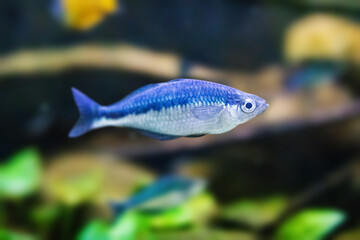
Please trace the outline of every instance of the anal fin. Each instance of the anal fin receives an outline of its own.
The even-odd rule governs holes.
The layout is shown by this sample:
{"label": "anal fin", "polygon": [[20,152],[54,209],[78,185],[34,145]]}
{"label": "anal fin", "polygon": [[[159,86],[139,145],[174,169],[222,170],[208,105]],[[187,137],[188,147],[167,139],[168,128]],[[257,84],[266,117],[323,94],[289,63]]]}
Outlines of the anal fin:
{"label": "anal fin", "polygon": [[138,130],[139,132],[145,136],[155,139],[163,141],[172,140],[180,137],[178,136],[177,136],[162,134],[156,133],[144,130]]}
{"label": "anal fin", "polygon": [[185,137],[192,138],[196,138],[201,137],[207,135],[205,134],[199,134],[195,135],[189,135]]}

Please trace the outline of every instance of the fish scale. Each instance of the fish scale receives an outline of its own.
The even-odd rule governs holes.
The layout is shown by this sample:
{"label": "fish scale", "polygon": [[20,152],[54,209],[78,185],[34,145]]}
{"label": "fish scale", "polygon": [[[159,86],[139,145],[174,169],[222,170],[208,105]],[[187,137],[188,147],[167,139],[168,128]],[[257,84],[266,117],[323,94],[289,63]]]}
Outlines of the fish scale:
{"label": "fish scale", "polygon": [[[184,81],[175,82],[170,85],[161,86],[164,84],[158,84],[158,86],[147,90],[139,94],[123,100],[113,105],[102,112],[103,116],[110,118],[116,118],[123,117],[129,114],[136,113],[134,114],[145,113],[151,110],[155,110],[159,111],[163,108],[168,108],[172,106],[194,104],[199,102],[213,104],[211,103],[220,102],[226,104],[224,96],[229,96],[234,93],[231,91],[222,91],[218,88],[217,84],[211,83],[207,86],[195,87],[192,81],[188,81],[184,80]],[[172,95],[172,94],[174,88],[179,89],[176,95]],[[154,102],[148,99],[150,95],[152,100],[155,99]],[[174,96],[173,98],[169,99],[168,96]],[[186,84],[190,82],[190,85]],[[161,89],[159,93],[159,88]]]}

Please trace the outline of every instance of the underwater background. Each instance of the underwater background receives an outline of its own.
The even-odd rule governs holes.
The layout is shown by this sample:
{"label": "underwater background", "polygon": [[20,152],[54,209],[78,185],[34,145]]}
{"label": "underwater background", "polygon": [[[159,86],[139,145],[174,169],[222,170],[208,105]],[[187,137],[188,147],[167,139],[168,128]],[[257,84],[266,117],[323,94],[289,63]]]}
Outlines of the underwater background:
{"label": "underwater background", "polygon": [[[191,1],[127,0],[42,0],[32,1],[15,0],[0,2],[0,239],[22,240],[44,239],[175,240],[179,239],[310,240],[330,239],[339,240],[360,240],[360,3],[356,0],[293,0],[289,1],[195,0]],[[206,80],[224,84],[264,98],[270,105],[265,113],[224,134],[164,141],[150,139],[128,128],[107,128],[96,130],[76,139],[68,139],[68,133],[79,116],[71,92],[71,87],[76,87],[101,104],[108,105],[120,100],[131,92],[147,84],[168,81],[180,77]],[[133,208],[118,216],[109,203],[124,203],[169,175],[206,180],[207,185],[201,192],[170,208],[153,211],[143,211]]]}

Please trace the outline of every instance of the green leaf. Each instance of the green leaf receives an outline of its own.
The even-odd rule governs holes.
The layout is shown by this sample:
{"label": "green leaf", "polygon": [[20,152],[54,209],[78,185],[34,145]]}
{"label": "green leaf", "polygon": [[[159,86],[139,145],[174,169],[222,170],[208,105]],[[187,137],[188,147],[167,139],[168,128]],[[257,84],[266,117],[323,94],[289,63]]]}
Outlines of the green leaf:
{"label": "green leaf", "polygon": [[205,229],[203,230],[178,231],[174,232],[162,232],[156,233],[156,240],[211,240],[257,240],[256,236],[251,233],[246,232],[234,231],[225,231]]}
{"label": "green leaf", "polygon": [[157,238],[151,230],[152,228],[161,229],[178,228],[186,224],[193,223],[198,219],[204,217],[205,213],[208,214],[214,209],[214,200],[210,194],[202,194],[191,199],[183,205],[174,209],[160,213],[154,214],[143,214],[133,210],[129,210],[122,215],[110,226],[99,220],[95,220],[86,225],[79,234],[77,240],[95,240],[99,239],[110,240],[132,240],[136,239],[147,240],[157,240]]}
{"label": "green leaf", "polygon": [[215,202],[213,197],[210,194],[204,193],[190,199],[186,202],[180,206],[160,213],[148,216],[143,214],[142,217],[147,219],[148,223],[151,228],[160,229],[173,229],[180,228],[186,225],[192,225],[206,221],[210,218],[212,214],[215,210]]}
{"label": "green leaf", "polygon": [[106,240],[131,240],[136,239],[138,232],[138,216],[133,212],[129,211],[116,220],[111,226],[101,220],[94,220],[88,223],[81,231],[77,237],[78,240],[99,240],[97,239]]}
{"label": "green leaf", "polygon": [[100,239],[105,240],[109,240],[108,234],[109,226],[105,223],[102,221],[98,220],[94,220],[90,222],[82,229],[82,230],[77,237],[78,240],[98,240]]}
{"label": "green leaf", "polygon": [[[73,207],[89,200],[98,194],[103,187],[103,183],[105,172],[101,166],[90,159],[70,159],[64,158],[52,164],[52,166],[46,169],[45,176],[44,189],[46,194],[60,202],[68,206]],[[69,159],[72,160],[70,163]]]}
{"label": "green leaf", "polygon": [[140,226],[137,226],[141,223],[140,222],[139,218],[135,212],[129,211],[128,211],[118,218],[111,228],[109,230],[109,239],[114,240],[119,240],[117,239],[126,240],[130,240],[137,239],[136,236],[138,232]]}
{"label": "green leaf", "polygon": [[40,183],[41,177],[41,172],[40,157],[38,153],[35,149],[27,149],[18,153],[14,156],[4,165],[0,167],[0,196],[4,197],[13,198],[22,198],[30,194],[35,191],[38,187]]}
{"label": "green leaf", "polygon": [[272,196],[267,198],[257,199],[246,199],[230,205],[225,207],[221,215],[226,219],[246,224],[254,228],[259,228],[268,224],[275,220],[281,213],[284,209],[288,201],[287,197],[281,196]]}
{"label": "green leaf", "polygon": [[9,240],[36,240],[38,239],[34,236],[23,233],[16,232],[3,229],[0,229],[0,239]]}
{"label": "green leaf", "polygon": [[148,223],[151,228],[160,229],[164,229],[179,228],[186,225],[191,223],[192,219],[192,217],[191,210],[185,205],[154,215],[147,216],[143,216],[144,219],[147,219]]}
{"label": "green leaf", "polygon": [[51,198],[68,206],[73,207],[86,202],[90,202],[100,206],[109,202],[116,201],[128,198],[131,194],[136,186],[141,183],[150,182],[153,177],[152,174],[133,165],[109,156],[105,154],[94,154],[77,152],[61,154],[52,159],[51,163],[47,165],[44,174],[43,188],[44,194]]}
{"label": "green leaf", "polygon": [[60,210],[58,206],[56,205],[43,205],[36,207],[32,210],[31,214],[32,220],[36,223],[41,226],[46,226],[52,223],[56,218],[59,214]]}
{"label": "green leaf", "polygon": [[321,240],[328,234],[344,221],[346,217],[341,211],[329,209],[309,209],[301,212],[292,217],[285,222],[278,230],[275,235],[275,240],[304,240],[302,239],[311,240]]}

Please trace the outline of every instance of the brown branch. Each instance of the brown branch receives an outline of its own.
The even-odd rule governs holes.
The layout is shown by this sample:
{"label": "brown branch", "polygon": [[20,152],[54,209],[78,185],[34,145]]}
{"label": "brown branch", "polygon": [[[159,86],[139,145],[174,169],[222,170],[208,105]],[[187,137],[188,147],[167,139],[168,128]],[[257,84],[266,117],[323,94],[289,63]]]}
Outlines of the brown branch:
{"label": "brown branch", "polygon": [[158,52],[124,43],[119,43],[107,46],[103,45],[86,44],[65,48],[21,51],[5,56],[0,57],[0,79],[10,75],[51,74],[74,68],[87,68],[120,70],[141,73],[159,78],[159,81],[168,80],[180,77],[187,77],[228,83],[246,91],[257,93],[257,89],[269,89],[274,91],[278,91],[285,71],[280,67],[272,66],[263,69],[255,74],[216,69],[196,63],[191,63],[186,73],[181,72],[181,67],[183,63],[183,59],[175,53],[170,53]]}

